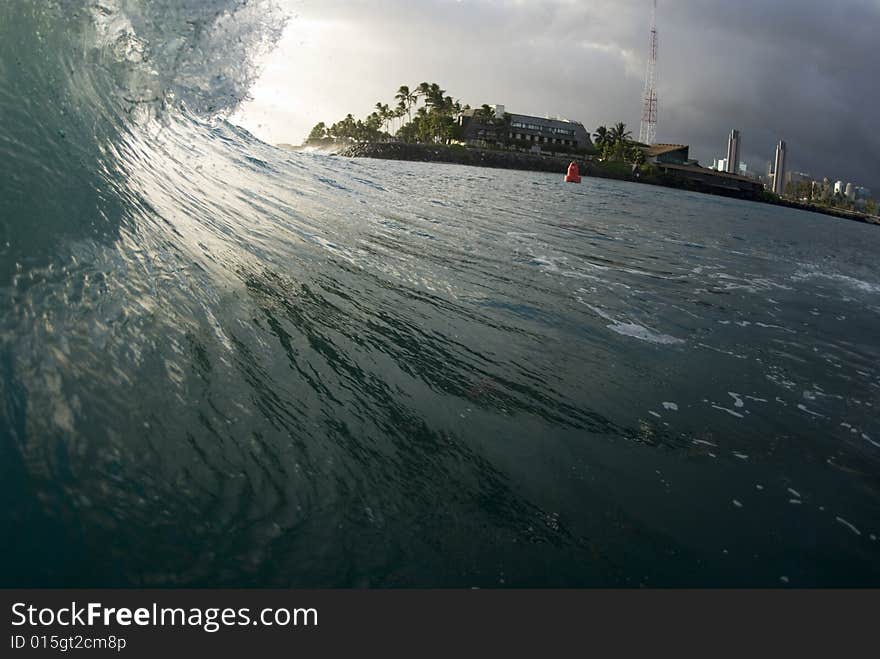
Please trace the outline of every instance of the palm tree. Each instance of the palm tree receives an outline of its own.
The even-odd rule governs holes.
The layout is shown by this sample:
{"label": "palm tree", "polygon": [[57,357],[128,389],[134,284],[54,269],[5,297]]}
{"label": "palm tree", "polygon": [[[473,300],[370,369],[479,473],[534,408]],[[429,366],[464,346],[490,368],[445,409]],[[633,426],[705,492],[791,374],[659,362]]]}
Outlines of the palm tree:
{"label": "palm tree", "polygon": [[626,130],[626,124],[622,122],[618,122],[611,130],[611,137],[614,143],[623,143],[629,140],[631,136],[631,131]]}
{"label": "palm tree", "polygon": [[390,125],[390,121],[393,116],[393,114],[388,105],[380,102],[377,102],[375,106],[377,113],[380,118],[382,127],[385,132],[388,132]]}
{"label": "palm tree", "polygon": [[306,143],[314,141],[320,141],[328,136],[328,129],[324,122],[320,122],[313,128],[307,138]]}
{"label": "palm tree", "polygon": [[431,89],[430,83],[422,82],[418,86],[414,92],[416,96],[423,96],[427,97]]}
{"label": "palm tree", "polygon": [[601,150],[605,145],[610,143],[611,138],[607,127],[603,125],[597,128],[594,135],[594,139],[596,147]]}
{"label": "palm tree", "polygon": [[410,122],[412,121],[412,115],[411,110],[413,105],[417,99],[417,94],[411,91],[409,87],[405,85],[401,85],[395,97],[395,98],[399,103],[398,107],[408,114]]}
{"label": "palm tree", "polygon": [[442,108],[444,101],[445,90],[441,89],[437,83],[421,82],[415,92],[416,96],[422,96],[425,100],[425,105],[433,109],[438,109]]}
{"label": "palm tree", "polygon": [[491,106],[487,104],[483,104],[480,109],[477,110],[475,114],[477,114],[487,123],[488,123],[495,118],[495,110]]}
{"label": "palm tree", "polygon": [[404,105],[398,104],[397,108],[393,112],[393,118],[401,120],[400,124],[398,124],[398,128],[396,132],[400,132],[399,131],[402,125],[402,120],[406,113],[406,109]]}

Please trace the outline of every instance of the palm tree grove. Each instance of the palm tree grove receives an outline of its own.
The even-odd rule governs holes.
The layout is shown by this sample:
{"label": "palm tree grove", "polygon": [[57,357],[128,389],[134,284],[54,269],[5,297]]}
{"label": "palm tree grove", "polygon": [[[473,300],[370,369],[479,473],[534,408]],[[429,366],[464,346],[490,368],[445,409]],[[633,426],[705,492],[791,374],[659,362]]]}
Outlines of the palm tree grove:
{"label": "palm tree grove", "polygon": [[[355,119],[351,114],[330,125],[320,121],[312,130],[305,141],[305,145],[321,145],[342,143],[387,142],[401,142],[409,144],[453,145],[460,142],[460,126],[458,118],[472,107],[452,97],[437,83],[423,82],[416,86],[401,85],[394,94],[393,105],[378,101],[369,115],[362,119]],[[641,166],[645,164],[644,146],[632,140],[632,133],[622,121],[610,127],[600,125],[592,136],[596,149],[567,149],[572,155],[595,156],[599,161],[632,163]],[[496,116],[494,108],[485,103],[473,111],[473,117],[484,124],[502,127],[510,122],[510,115]],[[508,131],[498,130],[498,142],[493,147],[508,150],[527,150],[529,146],[508,138]]]}

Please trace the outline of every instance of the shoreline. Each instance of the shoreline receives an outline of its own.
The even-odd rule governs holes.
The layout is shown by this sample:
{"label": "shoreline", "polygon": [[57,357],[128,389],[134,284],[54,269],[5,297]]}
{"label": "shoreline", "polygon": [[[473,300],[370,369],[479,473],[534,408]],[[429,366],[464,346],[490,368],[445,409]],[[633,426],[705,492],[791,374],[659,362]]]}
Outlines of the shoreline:
{"label": "shoreline", "polygon": [[556,156],[517,152],[500,151],[459,146],[412,144],[396,142],[380,143],[369,142],[346,146],[340,144],[338,149],[329,150],[330,155],[351,158],[364,158],[418,162],[433,162],[489,168],[564,174],[572,159],[577,162],[584,177],[618,180],[741,199],[776,206],[785,207],[868,224],[880,225],[880,217],[842,209],[835,209],[782,199],[766,197],[732,191],[726,191],[666,173],[644,174],[638,177],[632,175],[631,164],[617,162],[607,163],[588,160],[582,156]]}

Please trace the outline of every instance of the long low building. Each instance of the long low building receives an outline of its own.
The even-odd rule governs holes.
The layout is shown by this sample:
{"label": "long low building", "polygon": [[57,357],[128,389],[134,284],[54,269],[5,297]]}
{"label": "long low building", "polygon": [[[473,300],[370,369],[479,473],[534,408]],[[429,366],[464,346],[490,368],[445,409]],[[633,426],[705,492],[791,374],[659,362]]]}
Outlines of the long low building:
{"label": "long low building", "polygon": [[678,144],[654,144],[642,148],[647,161],[653,164],[693,164],[696,162],[689,159],[689,146]]}
{"label": "long low building", "polygon": [[703,167],[695,160],[689,159],[689,145],[671,144],[656,144],[642,148],[646,160],[662,172],[683,181],[687,181],[699,187],[716,193],[754,198],[758,197],[763,190],[763,185],[756,180],[740,175]]}
{"label": "long low building", "polygon": [[480,110],[467,110],[458,118],[461,129],[461,139],[467,143],[480,146],[503,145],[518,143],[522,146],[538,147],[542,150],[551,151],[559,147],[587,151],[593,151],[593,145],[588,132],[581,123],[573,121],[537,117],[526,115],[504,113],[504,106],[494,106],[495,117],[485,117]]}
{"label": "long low building", "polygon": [[658,169],[681,179],[687,180],[720,193],[734,194],[738,196],[758,197],[764,190],[763,184],[747,177],[709,169],[694,164],[684,164],[662,163],[657,165]]}

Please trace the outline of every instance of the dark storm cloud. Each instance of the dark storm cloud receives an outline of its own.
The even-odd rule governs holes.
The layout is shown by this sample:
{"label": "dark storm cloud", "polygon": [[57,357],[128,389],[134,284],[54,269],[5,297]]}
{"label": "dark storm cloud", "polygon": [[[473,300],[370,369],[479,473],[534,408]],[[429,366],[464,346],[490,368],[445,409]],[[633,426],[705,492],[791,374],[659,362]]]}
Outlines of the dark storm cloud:
{"label": "dark storm cloud", "polygon": [[[705,164],[725,154],[727,133],[735,127],[743,133],[744,157],[753,169],[764,170],[779,138],[788,141],[791,167],[822,177],[842,178],[880,190],[880,140],[874,127],[880,96],[872,53],[880,35],[880,0],[774,0],[659,0],[660,53],[660,141],[691,143],[693,155]],[[371,83],[375,79],[375,100],[386,99],[401,82],[438,81],[466,103],[502,103],[515,112],[557,114],[583,121],[589,128],[623,119],[638,133],[651,0],[461,0],[377,0],[361,3],[324,0],[295,3],[302,14],[356,25],[360,40],[383,44],[382,57],[369,63]]]}

